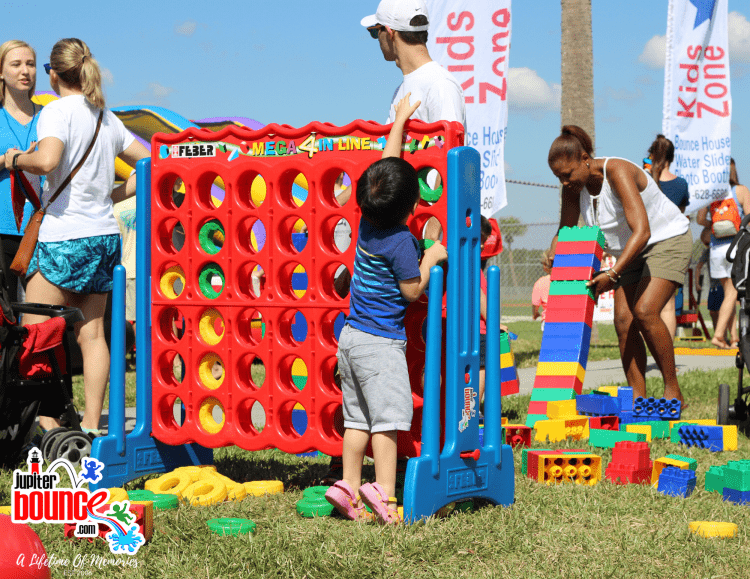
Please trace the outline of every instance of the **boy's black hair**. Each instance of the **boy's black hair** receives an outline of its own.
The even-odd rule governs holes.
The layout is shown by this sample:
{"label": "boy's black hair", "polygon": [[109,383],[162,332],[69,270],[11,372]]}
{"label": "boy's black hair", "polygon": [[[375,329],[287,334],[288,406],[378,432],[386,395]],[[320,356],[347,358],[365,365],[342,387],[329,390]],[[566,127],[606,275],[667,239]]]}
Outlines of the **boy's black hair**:
{"label": "boy's black hair", "polygon": [[[428,38],[428,31],[398,31],[399,35],[406,44],[411,45],[426,45]],[[410,21],[410,25],[415,26],[421,26],[428,25],[428,20],[426,16],[422,15],[416,15]]]}
{"label": "boy's black hair", "polygon": [[481,234],[488,237],[492,234],[492,226],[488,218],[483,215],[481,217]]}
{"label": "boy's black hair", "polygon": [[406,161],[397,157],[388,157],[372,164],[357,181],[356,199],[364,217],[378,228],[387,229],[397,226],[411,213],[420,196],[419,183],[416,170]]}

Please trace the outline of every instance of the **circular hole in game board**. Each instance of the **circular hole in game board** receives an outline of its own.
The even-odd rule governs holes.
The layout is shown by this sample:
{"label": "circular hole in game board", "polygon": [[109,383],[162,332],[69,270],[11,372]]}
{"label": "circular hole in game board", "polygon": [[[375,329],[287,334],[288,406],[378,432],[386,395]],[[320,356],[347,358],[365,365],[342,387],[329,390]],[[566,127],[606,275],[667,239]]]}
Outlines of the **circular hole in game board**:
{"label": "circular hole in game board", "polygon": [[353,184],[349,175],[345,171],[338,174],[333,184],[333,198],[338,206],[345,206],[351,197],[353,189]]}
{"label": "circular hole in game board", "polygon": [[265,409],[259,401],[247,398],[243,400],[237,407],[237,418],[238,426],[245,435],[256,435],[263,430],[266,423],[266,414]]}
{"label": "circular hole in game board", "polygon": [[214,346],[220,343],[224,335],[226,327],[223,317],[219,311],[213,308],[209,308],[203,312],[199,320],[198,328],[200,337],[203,342],[210,346]]}
{"label": "circular hole in game board", "polygon": [[237,229],[237,239],[241,248],[248,253],[253,254],[260,252],[266,244],[266,229],[263,223],[260,219],[251,216],[243,219],[239,222]]}
{"label": "circular hole in game board", "polygon": [[156,404],[157,411],[154,418],[164,429],[173,432],[177,432],[182,427],[183,419],[184,406],[181,399],[177,396],[173,394],[168,394],[161,397]]}
{"label": "circular hole in game board", "polygon": [[198,239],[199,245],[204,252],[209,255],[214,255],[220,252],[224,246],[225,238],[225,230],[221,222],[217,219],[209,219],[202,224],[198,231]]}
{"label": "circular hole in game board", "polygon": [[326,345],[332,348],[337,348],[339,336],[345,324],[346,314],[341,310],[329,310],[323,316],[320,327],[322,339]]}
{"label": "circular hole in game board", "polygon": [[442,179],[439,172],[435,168],[427,166],[417,170],[420,192],[420,198],[423,203],[430,205],[436,203],[441,197],[444,189]]}
{"label": "circular hole in game board", "polygon": [[212,352],[207,352],[201,359],[198,366],[198,374],[199,382],[206,388],[210,390],[216,390],[223,384],[225,377],[224,365],[219,355]]}
{"label": "circular hole in game board", "polygon": [[167,210],[176,210],[181,206],[185,198],[185,193],[186,189],[183,181],[177,174],[167,174],[160,182],[158,190],[158,199],[160,204]]}
{"label": "circular hole in game board", "polygon": [[265,381],[265,366],[261,359],[251,352],[242,355],[238,363],[237,369],[239,385],[246,389],[253,391],[258,390],[262,387]]}
{"label": "circular hole in game board", "polygon": [[339,403],[331,403],[323,407],[321,414],[321,419],[320,424],[327,437],[338,441],[343,439],[344,429],[344,423],[342,405]]}
{"label": "circular hole in game board", "polygon": [[282,174],[279,183],[279,200],[288,210],[294,210],[304,205],[307,199],[309,186],[307,177],[303,173],[291,170]]}
{"label": "circular hole in game board", "polygon": [[177,352],[170,350],[161,353],[159,357],[159,372],[161,379],[166,386],[173,387],[177,387],[184,381],[185,373],[185,365],[181,356]]}
{"label": "circular hole in game board", "polygon": [[181,250],[184,245],[185,237],[185,233],[183,225],[178,219],[172,218],[168,218],[159,223],[155,237],[157,246],[164,252],[169,255],[175,255]]}
{"label": "circular hole in game board", "polygon": [[161,311],[158,315],[158,327],[161,338],[169,343],[176,343],[181,339],[185,332],[186,324],[184,316],[178,308],[174,307],[170,307]]}
{"label": "circular hole in game board", "polygon": [[200,176],[198,180],[198,194],[197,196],[198,202],[204,209],[211,210],[215,209],[221,206],[225,197],[225,182],[219,175],[213,172],[207,172]]}
{"label": "circular hole in game board", "polygon": [[304,389],[308,381],[308,365],[299,357],[292,354],[282,358],[279,367],[279,375],[281,384],[285,390],[291,393],[295,393]]}
{"label": "circular hole in game board", "polygon": [[281,340],[287,345],[291,347],[295,347],[306,340],[308,332],[308,326],[306,317],[301,312],[293,310],[287,310],[280,316],[279,325],[279,332]]}
{"label": "circular hole in game board", "polygon": [[237,272],[237,289],[240,297],[251,300],[259,298],[265,289],[267,281],[266,275],[262,267],[256,263],[252,262],[247,262],[240,267]]}
{"label": "circular hole in game board", "polygon": [[262,175],[256,172],[251,171],[242,174],[238,181],[238,204],[246,209],[256,209],[260,207],[265,200],[267,193],[267,189],[265,180]]}
{"label": "circular hole in game board", "polygon": [[237,339],[245,346],[255,346],[261,342],[265,335],[266,328],[261,312],[253,308],[244,309],[238,316],[237,321]]}
{"label": "circular hole in game board", "polygon": [[308,239],[308,227],[304,220],[294,215],[290,215],[279,222],[278,237],[281,247],[290,254],[296,254],[301,252],[305,249]]}
{"label": "circular hole in game board", "polygon": [[207,397],[201,401],[198,410],[198,424],[202,430],[209,434],[218,434],[223,428],[225,421],[225,415],[223,405],[219,400],[213,397]]}
{"label": "circular hole in game board", "polygon": [[330,262],[322,268],[320,276],[320,287],[323,294],[330,299],[339,300],[345,299],[349,295],[349,291],[351,280],[351,273],[347,266],[339,262]]}
{"label": "circular hole in game board", "polygon": [[198,286],[202,295],[208,299],[216,299],[221,295],[225,287],[225,277],[222,269],[217,263],[206,263],[200,270],[198,276]]}
{"label": "circular hole in game board", "polygon": [[320,369],[320,383],[323,390],[333,395],[341,395],[341,382],[338,367],[338,361],[336,356],[331,356],[323,360]]}
{"label": "circular hole in game board", "polygon": [[350,247],[352,239],[352,230],[348,220],[339,216],[333,215],[323,220],[320,230],[320,234],[319,243],[328,251],[335,254],[340,254],[346,251]]}
{"label": "circular hole in game board", "polygon": [[306,295],[308,284],[308,278],[306,270],[301,264],[293,262],[288,262],[279,269],[279,288],[282,293],[295,299],[300,299]]}

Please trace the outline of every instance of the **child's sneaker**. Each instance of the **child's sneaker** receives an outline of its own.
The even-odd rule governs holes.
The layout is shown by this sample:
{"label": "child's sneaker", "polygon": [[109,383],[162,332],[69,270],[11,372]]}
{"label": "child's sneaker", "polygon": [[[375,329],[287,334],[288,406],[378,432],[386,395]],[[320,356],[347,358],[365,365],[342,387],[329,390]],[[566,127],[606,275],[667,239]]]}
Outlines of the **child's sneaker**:
{"label": "child's sneaker", "polygon": [[377,483],[366,483],[360,487],[359,492],[361,498],[364,503],[369,506],[379,523],[384,524],[393,524],[401,522],[401,517],[399,516],[396,497],[389,497],[382,487]]}

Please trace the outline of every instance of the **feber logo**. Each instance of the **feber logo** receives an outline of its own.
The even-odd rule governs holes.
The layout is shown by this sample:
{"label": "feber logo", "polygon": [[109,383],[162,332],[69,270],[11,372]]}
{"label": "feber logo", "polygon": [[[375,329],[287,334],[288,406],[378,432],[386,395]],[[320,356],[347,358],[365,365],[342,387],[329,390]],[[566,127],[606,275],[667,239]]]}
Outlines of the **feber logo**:
{"label": "feber logo", "polygon": [[[129,512],[129,500],[109,504],[109,490],[101,489],[94,492],[81,488],[83,484],[100,482],[104,464],[94,458],[83,458],[80,476],[67,459],[57,459],[41,472],[41,452],[36,448],[32,448],[27,459],[28,471],[14,470],[11,490],[12,508],[12,523],[42,523],[59,524],[70,523],[76,525],[74,537],[97,537],[99,523],[109,526],[111,530],[105,537],[113,554],[121,553],[134,555],[145,541],[133,514]],[[66,470],[74,488],[57,488],[60,478],[57,471],[61,466]]]}

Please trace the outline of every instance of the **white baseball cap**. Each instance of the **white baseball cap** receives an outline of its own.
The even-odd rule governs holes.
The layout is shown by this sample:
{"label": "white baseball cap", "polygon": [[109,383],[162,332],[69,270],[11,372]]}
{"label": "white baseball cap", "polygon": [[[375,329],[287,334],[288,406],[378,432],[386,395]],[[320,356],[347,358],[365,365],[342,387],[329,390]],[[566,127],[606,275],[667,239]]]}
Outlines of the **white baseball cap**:
{"label": "white baseball cap", "polygon": [[424,0],[381,0],[375,14],[366,17],[361,20],[361,25],[367,28],[375,26],[379,24],[386,26],[396,31],[427,31],[430,25],[412,26],[410,22],[415,16],[422,15],[429,19],[427,7]]}

